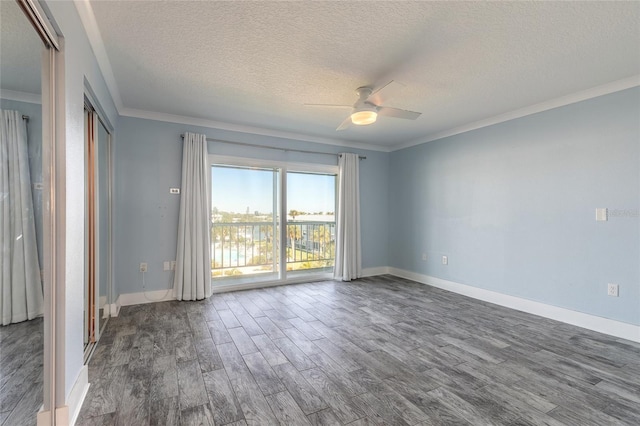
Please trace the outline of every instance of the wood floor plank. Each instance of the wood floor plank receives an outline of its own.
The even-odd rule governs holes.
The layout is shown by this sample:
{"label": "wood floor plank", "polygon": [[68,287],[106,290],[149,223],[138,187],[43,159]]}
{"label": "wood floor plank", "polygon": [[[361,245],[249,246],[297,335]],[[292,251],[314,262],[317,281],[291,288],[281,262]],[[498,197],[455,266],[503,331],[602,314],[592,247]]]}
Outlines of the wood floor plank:
{"label": "wood floor plank", "polygon": [[42,383],[32,383],[27,386],[34,388],[24,392],[23,396],[13,409],[4,422],[5,425],[21,425],[30,426],[36,424],[34,414],[38,412],[43,402],[43,393],[38,391],[42,389]]}
{"label": "wood floor plank", "polygon": [[456,415],[466,420],[471,424],[484,426],[485,425],[494,426],[502,424],[496,420],[485,417],[479,409],[472,404],[461,398],[444,387],[440,387],[429,392],[428,395],[435,398]]}
{"label": "wood floor plank", "polygon": [[253,342],[251,338],[242,327],[228,329],[229,334],[230,334],[232,339],[241,355],[252,353],[258,351],[258,349]]}
{"label": "wood floor plank", "polygon": [[209,329],[212,339],[216,345],[232,342],[232,339],[227,330],[223,322],[221,321],[214,320],[208,322]]}
{"label": "wood floor plank", "polygon": [[343,369],[341,365],[334,361],[333,359],[323,352],[321,352],[310,355],[310,359],[347,395],[351,396],[355,396],[366,392],[367,390],[355,381],[351,379],[347,371]]}
{"label": "wood floor plank", "polygon": [[244,418],[248,426],[278,425],[278,422],[256,382],[250,374],[242,374],[230,379],[234,391],[237,397],[243,412]]}
{"label": "wood floor plank", "polygon": [[254,353],[243,355],[244,360],[255,380],[265,396],[285,391],[286,389],[275,373],[259,351]]}
{"label": "wood floor plank", "polygon": [[308,415],[307,416],[308,421],[314,426],[339,426],[342,424],[334,413],[332,409],[328,408]]}
{"label": "wood floor plank", "polygon": [[324,401],[316,389],[299,373],[297,369],[290,364],[286,363],[272,367],[291,395],[305,414],[310,414],[318,411],[327,408],[328,404]]}
{"label": "wood floor plank", "polygon": [[320,348],[312,343],[305,335],[296,328],[283,329],[283,333],[306,355],[309,356],[313,354],[321,352]]}
{"label": "wood floor plank", "polygon": [[178,385],[178,380],[175,357],[171,356],[165,356],[163,357],[157,357],[153,363],[150,387],[150,401],[163,400],[179,396]]}
{"label": "wood floor plank", "polygon": [[421,377],[401,376],[403,377],[393,377],[385,379],[385,383],[388,385],[421,410],[429,419],[419,423],[424,423],[430,425],[469,425],[470,423],[460,417],[452,410],[446,406],[440,403],[436,397],[431,396],[428,392],[438,388],[439,384],[425,380]]}
{"label": "wood floor plank", "polygon": [[223,369],[203,373],[203,377],[205,385],[213,410],[213,416],[216,424],[226,424],[241,420],[244,418],[240,405],[226,373],[227,372]]}
{"label": "wood floor plank", "polygon": [[285,426],[298,426],[311,425],[304,413],[300,409],[291,395],[286,391],[276,393],[266,396],[267,402],[268,402],[280,425]]}
{"label": "wood floor plank", "polygon": [[265,317],[254,318],[255,322],[263,329],[265,333],[269,338],[273,340],[286,337],[281,330],[269,317],[265,316]]}
{"label": "wood floor plank", "polygon": [[320,339],[313,342],[316,345],[326,354],[338,364],[341,365],[344,370],[348,372],[358,370],[363,367],[353,359],[350,355],[330,341],[330,340],[326,338],[324,339]]}
{"label": "wood floor plank", "polygon": [[227,329],[239,327],[241,327],[241,323],[238,321],[236,317],[231,310],[218,310],[218,313],[224,325]]}
{"label": "wood floor plank", "polygon": [[256,322],[252,316],[247,313],[243,315],[237,315],[236,317],[241,324],[243,328],[249,336],[254,336],[264,334],[264,332],[260,326]]}
{"label": "wood floor plank", "polygon": [[288,321],[309,340],[315,340],[323,338],[324,336],[306,322],[296,316],[295,318],[289,319]]}
{"label": "wood floor plank", "polygon": [[181,410],[188,408],[193,407],[207,403],[208,399],[201,370],[197,360],[178,362],[176,366],[179,390],[179,402]]}
{"label": "wood floor plank", "polygon": [[42,393],[42,375],[43,353],[27,358],[27,359],[10,378],[0,390],[0,412],[12,411],[27,392],[36,391],[34,388],[39,389],[39,392]]}
{"label": "wood floor plank", "polygon": [[171,398],[152,400],[150,405],[149,426],[178,426],[180,423],[180,410],[178,398],[177,396]]}
{"label": "wood floor plank", "polygon": [[320,396],[332,409],[338,418],[345,424],[358,419],[364,417],[364,412],[351,402],[350,398],[345,394],[319,369],[309,369],[301,372],[301,375],[313,386]]}
{"label": "wood floor plank", "polygon": [[579,410],[572,410],[566,407],[560,406],[549,412],[548,415],[565,424],[572,425],[590,426],[613,425],[623,425],[624,423],[602,412],[595,410],[589,410],[584,407]]}
{"label": "wood floor plank", "polygon": [[287,358],[291,364],[299,370],[303,370],[315,367],[316,366],[291,340],[286,337],[274,340],[274,343],[278,348]]}
{"label": "wood floor plank", "polygon": [[223,368],[222,360],[211,337],[203,337],[201,338],[196,338],[194,342],[195,349],[202,373]]}
{"label": "wood floor plank", "polygon": [[508,386],[496,383],[482,388],[480,392],[487,395],[493,400],[503,407],[507,407],[509,411],[516,413],[520,419],[528,422],[532,424],[547,424],[550,426],[563,426],[560,422],[535,409],[529,402],[518,395]]}
{"label": "wood floor plank", "polygon": [[213,412],[209,403],[192,407],[181,410],[180,417],[181,417],[180,424],[185,426],[189,425],[208,426],[215,426]]}
{"label": "wood floor plank", "polygon": [[192,336],[189,332],[183,332],[174,340],[175,348],[175,356],[177,362],[182,362],[192,360],[197,358]]}
{"label": "wood floor plank", "polygon": [[230,379],[243,374],[250,374],[242,356],[237,349],[234,343],[230,342],[225,344],[219,345],[216,347],[222,360],[225,369],[227,374]]}
{"label": "wood floor plank", "polygon": [[106,367],[98,381],[93,385],[90,393],[85,400],[80,416],[82,418],[92,417],[115,412],[120,402],[127,372],[127,365],[120,365],[113,367]]}
{"label": "wood floor plank", "polygon": [[266,335],[262,334],[262,335],[253,336],[252,339],[254,343],[267,361],[271,366],[287,363],[288,361],[287,357],[280,351],[270,338]]}
{"label": "wood floor plank", "polygon": [[368,423],[379,425],[385,425],[390,424],[401,426],[408,425],[411,423],[408,423],[399,416],[396,411],[383,404],[374,396],[370,393],[366,393],[352,398],[352,402],[364,412]]}
{"label": "wood floor plank", "polygon": [[150,400],[149,395],[149,380],[130,377],[125,385],[121,401],[116,418],[116,426],[146,426],[149,422],[149,404]]}

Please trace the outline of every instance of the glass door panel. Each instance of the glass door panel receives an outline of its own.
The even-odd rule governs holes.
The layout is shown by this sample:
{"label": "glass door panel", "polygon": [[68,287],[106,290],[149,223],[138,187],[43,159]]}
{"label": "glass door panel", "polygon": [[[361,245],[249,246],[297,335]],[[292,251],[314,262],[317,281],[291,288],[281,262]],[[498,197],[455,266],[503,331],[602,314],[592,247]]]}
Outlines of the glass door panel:
{"label": "glass door panel", "polygon": [[331,174],[321,174],[298,172],[287,172],[287,214],[286,268],[288,275],[313,272],[333,272],[335,253],[335,217],[336,195],[336,176]]}
{"label": "glass door panel", "polygon": [[275,280],[280,278],[279,255],[279,182],[280,171],[276,168],[255,168],[219,165],[213,165],[211,169],[212,190],[211,197],[212,206],[211,217],[211,273],[213,286],[229,280],[237,280],[250,277],[252,282],[258,280]]}

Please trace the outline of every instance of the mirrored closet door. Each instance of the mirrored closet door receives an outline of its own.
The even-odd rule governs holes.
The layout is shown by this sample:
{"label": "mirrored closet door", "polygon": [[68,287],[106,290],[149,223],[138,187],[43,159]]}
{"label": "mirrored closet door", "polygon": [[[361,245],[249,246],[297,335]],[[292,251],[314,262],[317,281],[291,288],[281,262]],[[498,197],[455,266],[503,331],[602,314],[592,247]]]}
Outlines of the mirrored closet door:
{"label": "mirrored closet door", "polygon": [[103,330],[110,315],[112,302],[111,297],[111,184],[110,133],[107,126],[95,109],[91,101],[87,98],[85,104],[86,201],[86,264],[84,332],[85,354],[85,359],[89,357]]}
{"label": "mirrored closet door", "polygon": [[42,25],[37,32],[29,21],[38,21],[32,17],[27,18],[26,14],[34,10],[34,3],[28,0],[0,1],[0,425],[36,425],[38,412],[49,410],[52,384],[47,361],[51,359],[44,349],[50,347],[46,339],[51,337],[50,309],[51,282],[50,268],[52,252],[49,243],[51,210],[46,202],[52,194],[50,174],[47,166],[53,144],[47,125],[54,114],[47,95],[43,96],[43,81],[50,81],[47,73],[51,68],[49,46],[43,44]]}

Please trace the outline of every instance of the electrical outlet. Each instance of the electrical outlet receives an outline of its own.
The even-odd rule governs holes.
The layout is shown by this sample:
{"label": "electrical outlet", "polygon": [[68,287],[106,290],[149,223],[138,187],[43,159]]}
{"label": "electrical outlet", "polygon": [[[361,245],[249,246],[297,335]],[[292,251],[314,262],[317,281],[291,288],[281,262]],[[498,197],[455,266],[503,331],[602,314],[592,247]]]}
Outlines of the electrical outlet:
{"label": "electrical outlet", "polygon": [[174,271],[176,268],[176,261],[171,261],[170,268],[170,270]]}
{"label": "electrical outlet", "polygon": [[170,188],[170,194],[180,194],[180,188]]}
{"label": "electrical outlet", "polygon": [[448,256],[442,256],[442,264],[444,265],[448,265]]}
{"label": "electrical outlet", "polygon": [[139,271],[142,272],[147,272],[148,267],[147,264],[148,263],[142,262],[144,263],[140,263],[140,266]]}
{"label": "electrical outlet", "polygon": [[427,259],[427,255],[426,253],[422,253],[422,261],[426,261]]}
{"label": "electrical outlet", "polygon": [[170,269],[170,261],[164,261],[163,264],[163,271],[169,271]]}
{"label": "electrical outlet", "polygon": [[607,289],[607,295],[609,296],[618,297],[619,295],[619,288],[618,284],[609,283]]}

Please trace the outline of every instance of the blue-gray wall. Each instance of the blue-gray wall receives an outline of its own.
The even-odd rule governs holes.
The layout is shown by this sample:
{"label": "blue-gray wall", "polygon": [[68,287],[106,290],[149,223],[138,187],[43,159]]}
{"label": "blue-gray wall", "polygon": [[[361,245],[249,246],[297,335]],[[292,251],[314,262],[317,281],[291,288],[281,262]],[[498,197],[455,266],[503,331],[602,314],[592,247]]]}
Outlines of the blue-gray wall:
{"label": "blue-gray wall", "polygon": [[[98,108],[104,112],[104,119],[115,125],[119,115],[110,95],[76,8],[74,2],[46,0],[44,5],[49,11],[64,37],[64,93],[59,93],[60,99],[64,98],[65,136],[65,209],[64,216],[66,224],[65,235],[65,248],[64,289],[59,289],[58,314],[64,318],[64,330],[58,330],[58,348],[64,350],[56,356],[56,384],[59,388],[56,392],[57,406],[63,406],[76,381],[83,365],[83,325],[85,266],[85,155],[84,126],[84,96],[89,86]],[[115,140],[116,131],[112,135]]]}
{"label": "blue-gray wall", "polygon": [[[211,138],[333,153],[346,151],[368,156],[366,160],[361,161],[361,189],[363,268],[387,266],[388,262],[388,176],[389,155],[385,153],[274,138],[136,118],[120,117],[118,124],[118,139],[115,150],[114,227],[115,248],[114,291],[118,294],[142,292],[142,278],[139,272],[139,263],[147,262],[146,286],[149,291],[172,288],[172,272],[163,272],[163,261],[175,259],[179,208],[179,196],[169,194],[169,187],[179,187],[181,182],[182,145],[180,135],[187,131],[203,133]],[[267,159],[326,164],[336,164],[336,156],[294,153],[245,147],[209,142],[209,153]]]}
{"label": "blue-gray wall", "polygon": [[40,189],[35,189],[34,184],[43,182],[42,171],[42,109],[40,104],[31,103],[5,99],[0,99],[0,106],[2,109],[17,110],[23,115],[29,116],[29,120],[27,123],[29,166],[32,186],[32,193],[36,235],[39,261],[41,270],[43,266],[42,260],[43,258],[43,220],[42,199],[43,191]]}
{"label": "blue-gray wall", "polygon": [[[389,254],[390,266],[397,268],[633,324],[640,324],[640,156],[640,88],[634,88],[394,152],[390,156],[390,211]],[[605,222],[595,222],[595,210],[599,206],[626,212]],[[607,282],[620,284],[620,297],[607,297]],[[447,267],[441,263],[441,255],[450,257]],[[421,260],[421,253],[428,253],[427,262]]]}

